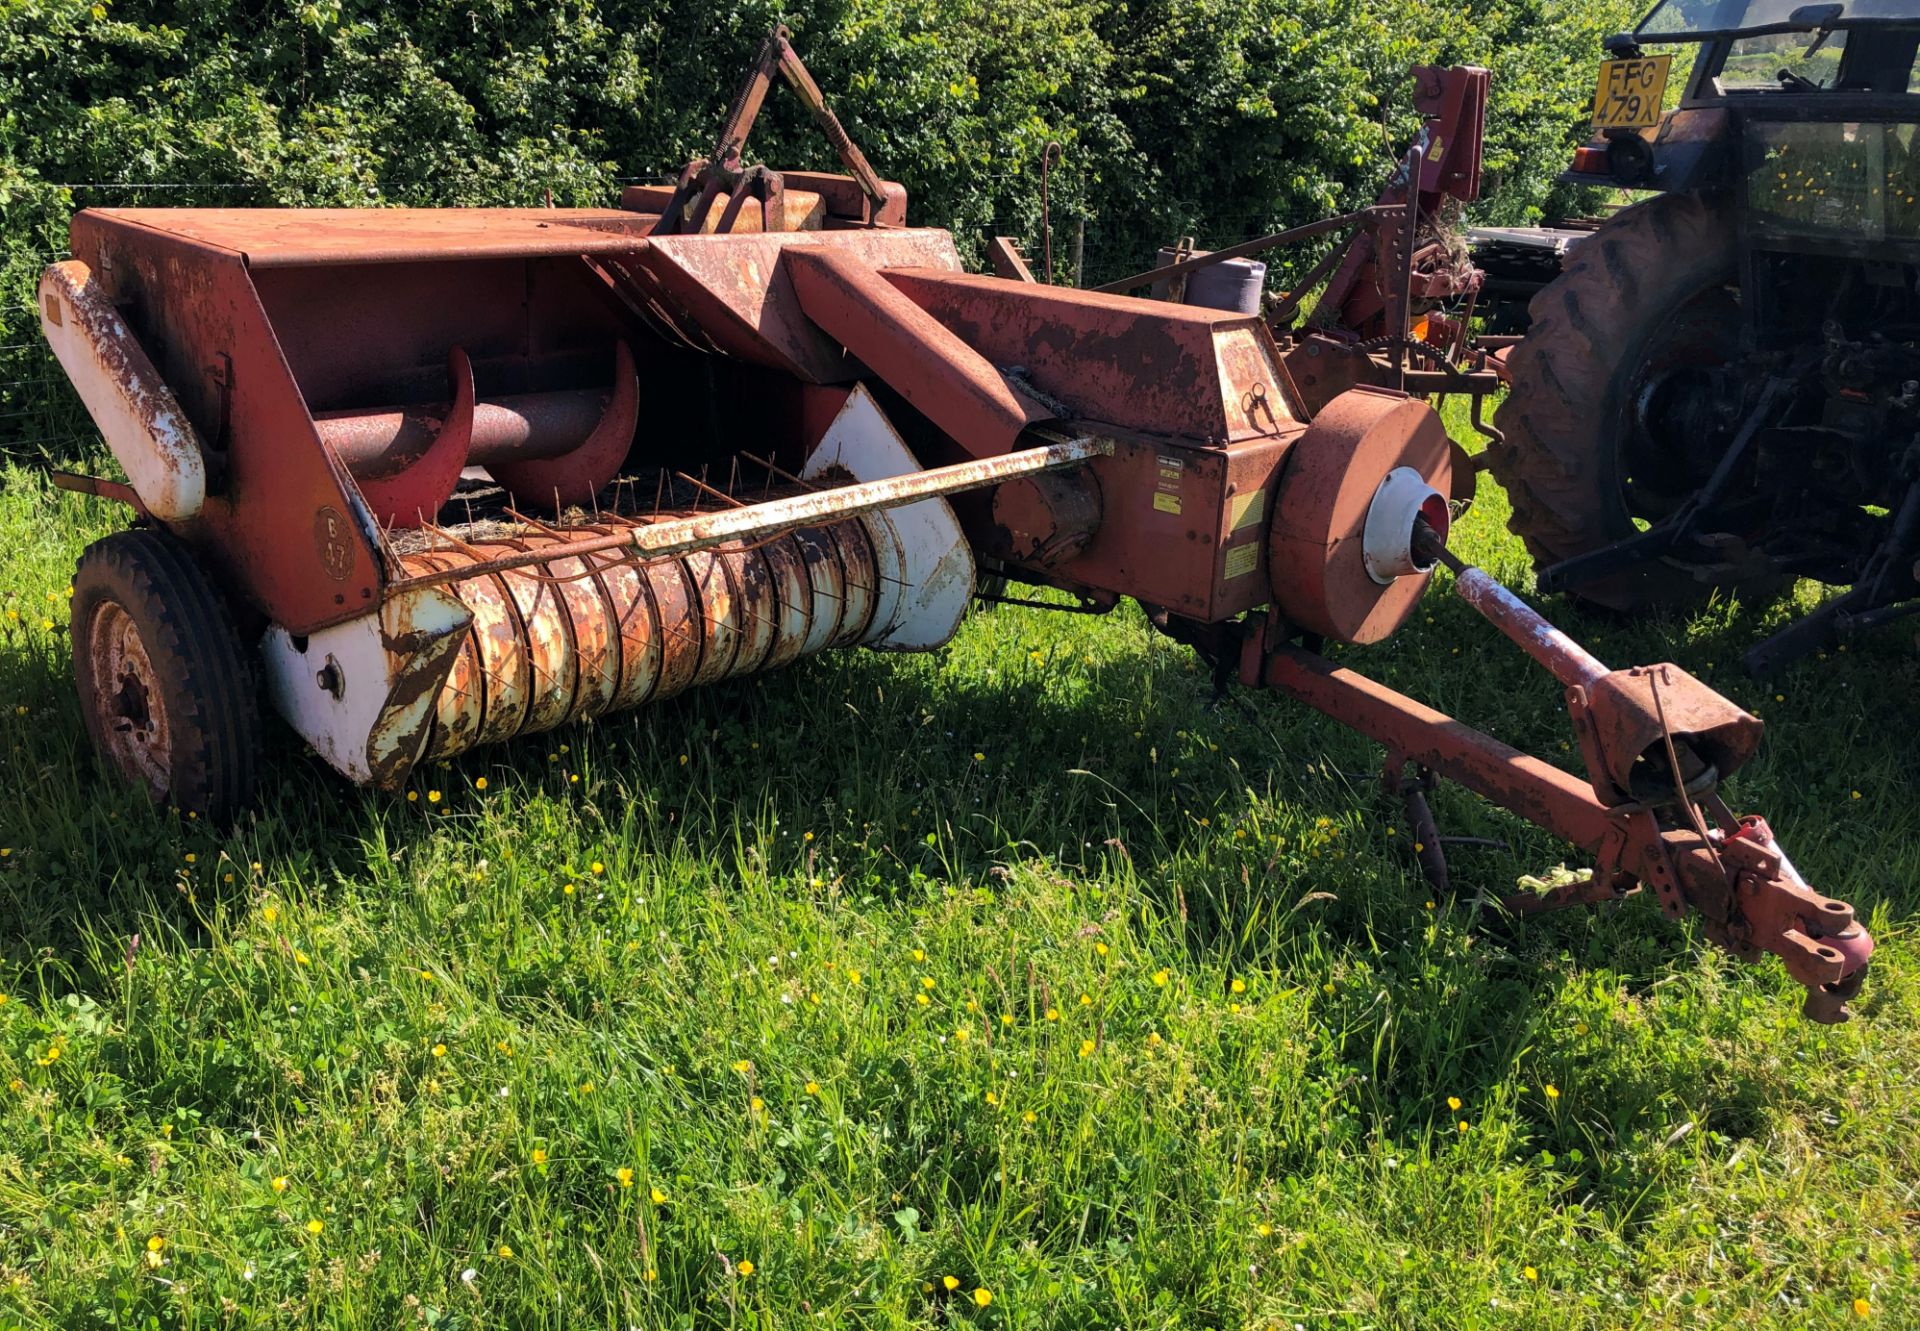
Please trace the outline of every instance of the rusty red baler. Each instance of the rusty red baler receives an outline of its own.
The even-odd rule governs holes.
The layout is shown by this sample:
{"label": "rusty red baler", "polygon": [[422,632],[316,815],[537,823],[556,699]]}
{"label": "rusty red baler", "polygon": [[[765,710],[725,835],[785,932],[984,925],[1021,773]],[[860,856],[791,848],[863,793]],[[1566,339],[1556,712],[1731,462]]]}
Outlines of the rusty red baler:
{"label": "rusty red baler", "polygon": [[[1613,899],[1650,884],[1669,913],[1702,912],[1715,939],[1743,955],[1775,952],[1807,990],[1810,1016],[1844,1020],[1873,946],[1848,907],[1808,888],[1759,818],[1734,816],[1716,786],[1755,751],[1761,723],[1670,664],[1612,672],[1447,548],[1448,436],[1425,402],[1363,385],[1309,407],[1260,317],[965,273],[947,232],[905,225],[905,191],[879,179],[833,118],[780,30],[767,42],[714,147],[671,187],[634,187],[612,209],[88,210],[73,219],[73,259],[49,268],[39,291],[44,332],[126,473],[126,481],[63,475],[59,483],[129,503],[137,526],[90,546],[74,579],[75,673],[90,734],[109,762],[162,800],[227,818],[249,799],[257,680],[285,720],[349,779],[393,789],[419,764],[847,646],[925,651],[954,634],[983,572],[1067,590],[1095,611],[1135,598],[1158,628],[1196,647],[1222,678],[1290,693],[1387,746],[1386,782],[1430,830],[1422,789],[1443,774],[1577,843],[1599,861],[1589,883],[1509,902],[1521,911]],[[1400,627],[1442,561],[1454,565],[1456,590],[1561,680],[1590,778],[1583,782],[1322,658],[1321,642],[1374,643]],[[774,77],[797,89],[842,155],[845,176],[743,166],[740,147]]]}

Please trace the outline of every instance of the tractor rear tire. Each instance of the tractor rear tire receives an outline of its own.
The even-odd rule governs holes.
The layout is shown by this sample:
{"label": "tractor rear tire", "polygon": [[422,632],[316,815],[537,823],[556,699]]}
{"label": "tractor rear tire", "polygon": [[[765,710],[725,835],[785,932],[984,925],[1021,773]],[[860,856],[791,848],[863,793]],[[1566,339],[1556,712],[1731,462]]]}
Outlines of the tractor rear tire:
{"label": "tractor rear tire", "polygon": [[74,575],[70,622],[76,687],[89,736],[101,758],[155,801],[227,826],[252,800],[257,762],[258,690],[248,655],[223,599],[184,543],[162,530],[140,529],[116,533],[87,547]]}
{"label": "tractor rear tire", "polygon": [[[1507,492],[1513,509],[1508,529],[1522,538],[1538,569],[1609,545],[1637,531],[1628,502],[1622,456],[1637,398],[1662,356],[1711,360],[1715,338],[1737,327],[1735,230],[1730,209],[1695,194],[1658,195],[1618,213],[1573,250],[1562,274],[1531,299],[1529,333],[1509,356],[1511,390],[1494,417],[1504,439],[1489,450],[1490,469]],[[1573,590],[1574,598],[1616,612],[1695,606],[1717,590],[1760,599],[1779,591],[1782,580],[1770,577],[1707,582],[1655,561]]]}

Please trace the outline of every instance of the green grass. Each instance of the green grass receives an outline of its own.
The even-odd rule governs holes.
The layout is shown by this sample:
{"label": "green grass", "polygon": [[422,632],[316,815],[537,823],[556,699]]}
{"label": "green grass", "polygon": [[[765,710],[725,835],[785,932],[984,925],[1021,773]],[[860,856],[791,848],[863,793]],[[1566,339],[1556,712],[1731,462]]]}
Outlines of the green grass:
{"label": "green grass", "polygon": [[[1913,1326],[1920,992],[1914,981],[1916,653],[1899,628],[1763,687],[1736,673],[1736,655],[1784,612],[1718,607],[1689,621],[1625,627],[1552,612],[1615,662],[1675,659],[1767,717],[1765,753],[1731,788],[1736,805],[1766,811],[1809,879],[1868,913],[1882,950],[1852,1026],[1809,1026],[1779,965],[1740,966],[1646,903],[1516,925],[1474,913],[1471,898],[1569,858],[1570,849],[1453,789],[1436,801],[1444,829],[1508,843],[1455,853],[1459,898],[1433,900],[1375,783],[1373,746],[1278,697],[1216,706],[1206,674],[1129,610],[1101,620],[1007,609],[975,616],[948,650],[924,658],[847,653],[610,721],[481,752],[420,776],[414,801],[353,791],[275,727],[256,818],[226,837],[152,813],[89,760],[67,672],[63,599],[73,556],[117,517],[12,471],[1,501],[0,743],[0,1326],[779,1327],[818,1325],[1136,1328],[1818,1327]],[[1344,660],[1570,766],[1558,688],[1438,587],[1399,637]],[[1500,495],[1488,481],[1456,544],[1497,573],[1525,582]]]}

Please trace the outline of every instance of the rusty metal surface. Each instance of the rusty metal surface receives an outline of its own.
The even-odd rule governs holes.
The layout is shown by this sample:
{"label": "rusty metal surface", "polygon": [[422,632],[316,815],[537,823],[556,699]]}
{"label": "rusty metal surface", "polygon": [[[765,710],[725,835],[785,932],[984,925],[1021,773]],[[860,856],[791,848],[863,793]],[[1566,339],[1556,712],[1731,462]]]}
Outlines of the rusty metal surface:
{"label": "rusty metal surface", "polygon": [[229,252],[259,269],[501,257],[566,256],[631,252],[645,245],[652,218],[616,209],[477,208],[145,208],[87,210],[98,222],[125,232],[143,231]]}
{"label": "rusty metal surface", "polygon": [[1047,473],[1006,482],[991,491],[991,526],[986,552],[1016,564],[1052,568],[1083,553],[1102,523],[1101,486],[1090,469],[1066,472]]}
{"label": "rusty metal surface", "polygon": [[893,267],[882,272],[885,279],[997,367],[1020,366],[1035,388],[1086,419],[1142,432],[1218,442],[1271,435],[1297,423],[1282,386],[1285,378],[1270,333],[1259,318],[1063,287],[1011,283],[996,277]]}
{"label": "rusty metal surface", "polygon": [[1404,622],[1424,592],[1428,577],[1411,573],[1383,585],[1368,575],[1362,540],[1366,519],[1384,478],[1397,467],[1411,467],[1442,493],[1448,486],[1450,458],[1447,436],[1436,414],[1422,402],[1379,390],[1355,389],[1334,400],[1292,447],[1274,501],[1267,559],[1275,605],[1293,624],[1343,642],[1370,643],[1384,638]]}
{"label": "rusty metal surface", "polygon": [[550,504],[556,509],[593,503],[594,497],[612,481],[628,458],[639,416],[639,394],[633,353],[624,339],[615,343],[612,393],[603,415],[591,433],[577,447],[547,458],[521,456],[488,464],[490,473],[523,504],[543,510]]}
{"label": "rusty metal surface", "polygon": [[431,521],[452,494],[471,455],[476,402],[472,366],[465,352],[456,347],[449,356],[449,376],[454,396],[431,444],[413,462],[387,476],[359,478],[360,491],[375,519],[383,527],[415,527]]}
{"label": "rusty metal surface", "polygon": [[[551,550],[501,552],[481,565],[481,571],[501,571],[561,556],[630,551],[649,557],[700,552],[741,540],[758,540],[826,522],[904,507],[923,500],[992,485],[1019,476],[1080,464],[1114,452],[1114,440],[1083,437],[1053,441],[999,456],[870,481],[804,491],[750,505],[669,516],[654,522],[616,522],[611,530],[591,529]],[[429,585],[453,580],[446,571],[425,571],[413,574],[395,586]]]}
{"label": "rusty metal surface", "polygon": [[365,739],[369,781],[382,789],[393,789],[405,780],[429,744],[449,675],[463,648],[470,643],[471,616],[459,599],[441,588],[387,597],[379,608],[380,644],[388,661],[389,690]]}
{"label": "rusty metal surface", "polygon": [[1456,575],[1454,592],[1561,682],[1569,686],[1590,684],[1607,673],[1608,668],[1577,642],[1540,615],[1504,585],[1477,568],[1463,567]]}
{"label": "rusty metal surface", "polygon": [[1712,766],[1722,780],[1747,763],[1758,749],[1763,731],[1762,721],[1673,664],[1659,664],[1610,672],[1580,687],[1569,705],[1584,711],[1580,731],[1581,746],[1598,794],[1613,803],[1662,797],[1667,791],[1644,788],[1650,780],[1672,781],[1672,774],[1658,775],[1666,766],[1663,750],[1668,737],[1701,763]]}
{"label": "rusty metal surface", "polygon": [[208,491],[208,469],[202,440],[107,292],[87,264],[74,260],[49,266],[38,287],[38,305],[43,335],[126,474],[143,510],[169,522],[187,522],[198,516]]}
{"label": "rusty metal surface", "polygon": [[[468,464],[481,466],[518,457],[549,458],[578,447],[597,427],[606,411],[610,392],[599,388],[510,395],[475,403]],[[359,482],[394,475],[416,462],[433,445],[454,405],[450,402],[316,414],[319,434]]]}
{"label": "rusty metal surface", "polygon": [[1003,279],[1027,283],[1035,283],[1036,279],[1013,237],[995,236],[988,242],[988,258],[995,275]]}
{"label": "rusty metal surface", "polygon": [[874,268],[913,265],[957,273],[962,268],[950,234],[942,230],[906,228],[882,230],[661,237],[641,252],[608,267],[619,287],[634,301],[654,306],[679,336],[696,345],[706,343],[750,363],[772,367],[814,384],[849,382],[858,376],[837,344],[804,316],[781,260],[783,254],[823,249]]}
{"label": "rusty metal surface", "polygon": [[383,580],[370,517],[343,470],[320,441],[245,263],[237,254],[137,227],[118,227],[91,211],[76,214],[71,225],[74,254],[95,272],[107,298],[140,311],[144,342],[159,371],[202,438],[225,441],[226,474],[223,494],[208,496],[189,538],[232,587],[275,622],[298,634],[364,614],[375,608]]}
{"label": "rusty metal surface", "polygon": [[1010,452],[1028,426],[1050,419],[1054,413],[1009,381],[995,366],[865,264],[847,254],[824,250],[790,250],[782,259],[804,313],[863,363],[870,373],[896,391],[975,458]]}
{"label": "rusty metal surface", "polygon": [[[873,556],[873,539],[884,518],[859,518],[785,534],[752,546],[741,544],[647,561],[555,554],[569,546],[563,531],[531,531],[505,544],[547,559],[514,570],[488,571],[486,565],[504,543],[474,541],[464,547],[406,554],[402,561],[408,573],[446,575],[436,594],[454,597],[471,613],[471,623],[448,648],[445,681],[432,701],[432,723],[422,757],[436,761],[475,745],[540,731],[670,697],[686,689],[787,664],[826,647],[855,645],[875,632],[882,570]],[[601,526],[624,523],[607,514]]]}

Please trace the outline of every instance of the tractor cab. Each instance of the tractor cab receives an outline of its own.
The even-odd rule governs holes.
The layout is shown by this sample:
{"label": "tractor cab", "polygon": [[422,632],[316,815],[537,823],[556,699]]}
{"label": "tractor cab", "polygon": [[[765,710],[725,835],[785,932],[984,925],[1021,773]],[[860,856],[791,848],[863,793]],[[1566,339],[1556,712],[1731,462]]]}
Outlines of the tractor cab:
{"label": "tractor cab", "polygon": [[[1898,184],[1905,185],[1914,124],[1920,120],[1920,77],[1915,70],[1916,48],[1920,48],[1920,0],[1834,0],[1806,5],[1781,0],[1661,0],[1631,32],[1608,38],[1593,101],[1594,142],[1576,151],[1568,182],[1663,191],[1726,188],[1786,155],[1838,148],[1840,158],[1859,158],[1859,171],[1833,185],[1792,174],[1774,183],[1827,191],[1793,200],[1802,190],[1771,191],[1763,174],[1757,178],[1770,205],[1792,203],[1827,227],[1853,223],[1846,201],[1857,192],[1864,207],[1892,169]],[[1667,110],[1675,52],[1647,49],[1682,45],[1698,50],[1675,109]],[[1781,131],[1780,125],[1824,127]]]}

